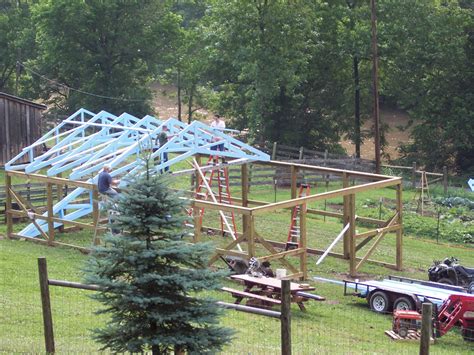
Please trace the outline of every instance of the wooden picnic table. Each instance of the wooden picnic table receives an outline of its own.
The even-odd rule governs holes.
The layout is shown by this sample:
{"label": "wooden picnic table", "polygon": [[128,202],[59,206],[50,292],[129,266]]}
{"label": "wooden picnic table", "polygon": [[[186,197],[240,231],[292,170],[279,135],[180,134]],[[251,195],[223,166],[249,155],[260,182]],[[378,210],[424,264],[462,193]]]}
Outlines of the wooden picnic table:
{"label": "wooden picnic table", "polygon": [[[238,304],[245,298],[252,299],[261,303],[265,306],[272,306],[276,304],[280,304],[281,292],[281,280],[279,279],[267,277],[256,277],[245,274],[240,275],[231,275],[231,279],[239,281],[243,283],[246,288],[242,291],[227,288],[223,288],[223,290],[231,293],[236,299],[235,303]],[[320,301],[324,300],[324,297],[308,293],[307,291],[315,290],[315,288],[308,285],[291,282],[290,284],[291,302],[298,304],[299,308],[304,311],[305,309],[303,302],[312,299]]]}

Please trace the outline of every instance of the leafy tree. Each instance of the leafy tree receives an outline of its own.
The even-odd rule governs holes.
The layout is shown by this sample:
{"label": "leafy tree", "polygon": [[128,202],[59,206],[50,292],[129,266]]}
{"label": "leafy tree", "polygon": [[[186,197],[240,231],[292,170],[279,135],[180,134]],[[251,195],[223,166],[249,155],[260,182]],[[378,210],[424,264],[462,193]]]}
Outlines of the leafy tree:
{"label": "leafy tree", "polygon": [[337,123],[337,115],[325,104],[319,106],[324,97],[339,96],[334,84],[330,82],[323,82],[321,78],[332,74],[340,58],[336,50],[331,51],[338,56],[329,62],[323,62],[319,56],[326,57],[325,46],[320,36],[321,19],[318,4],[312,1],[295,2],[291,1],[276,2],[262,0],[237,2],[215,1],[211,9],[206,37],[213,74],[212,86],[220,102],[220,108],[235,119],[235,124],[240,128],[248,127],[253,135],[258,138],[322,148],[337,144],[339,127]]}
{"label": "leafy tree", "polygon": [[172,352],[207,353],[219,350],[230,338],[230,331],[217,325],[220,312],[212,299],[198,296],[200,291],[217,289],[224,272],[211,271],[207,268],[210,246],[206,243],[191,244],[183,239],[183,203],[176,194],[167,188],[164,178],[153,177],[148,174],[133,181],[121,195],[113,209],[119,213],[113,228],[126,231],[116,235],[108,235],[105,239],[106,247],[96,247],[87,263],[86,272],[86,281],[100,286],[103,290],[92,296],[106,306],[99,313],[110,314],[111,318],[106,327],[95,331],[95,338],[113,352],[143,352],[151,350],[153,354],[166,354]]}
{"label": "leafy tree", "polygon": [[[34,9],[34,19],[37,25],[37,39],[40,52],[38,59],[30,63],[41,73],[57,82],[81,91],[70,90],[66,87],[44,82],[41,93],[43,97],[56,99],[63,112],[69,113],[82,106],[95,111],[103,109],[119,114],[125,111],[140,115],[150,112],[149,100],[151,96],[149,85],[149,68],[157,65],[170,49],[168,45],[176,35],[180,19],[170,11],[168,2],[150,1],[129,1],[121,2],[94,0],[42,0]],[[89,96],[83,92],[96,94]]]}
{"label": "leafy tree", "polygon": [[472,90],[474,66],[472,59],[474,23],[473,9],[462,9],[456,1],[442,1],[425,0],[416,2],[406,1],[384,0],[380,5],[381,41],[386,44],[381,49],[381,65],[384,75],[383,91],[386,96],[408,111],[413,121],[413,143],[404,145],[402,151],[408,160],[416,160],[431,169],[439,169],[444,165],[466,171],[474,166],[474,141],[473,111],[474,97]]}
{"label": "leafy tree", "polygon": [[10,1],[0,0],[0,91],[4,91],[18,95],[22,94],[21,80],[20,76],[22,68],[17,65],[17,61],[24,61],[35,55],[35,38],[34,31],[31,20],[30,7],[30,2],[26,1]]}

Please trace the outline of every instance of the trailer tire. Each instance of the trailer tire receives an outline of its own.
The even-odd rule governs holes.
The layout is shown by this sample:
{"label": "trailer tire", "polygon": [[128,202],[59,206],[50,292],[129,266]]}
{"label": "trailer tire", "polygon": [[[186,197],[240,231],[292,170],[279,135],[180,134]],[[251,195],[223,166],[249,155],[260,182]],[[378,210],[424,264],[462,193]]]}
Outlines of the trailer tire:
{"label": "trailer tire", "polygon": [[371,309],[376,312],[379,313],[386,313],[390,311],[390,307],[391,305],[389,299],[389,298],[385,292],[380,291],[376,291],[371,295],[369,303]]}
{"label": "trailer tire", "polygon": [[403,297],[401,297],[397,298],[394,303],[393,309],[396,310],[415,310],[415,306],[413,301],[410,298],[401,296]]}
{"label": "trailer tire", "polygon": [[473,294],[474,294],[474,281],[470,283],[468,287],[468,293]]}

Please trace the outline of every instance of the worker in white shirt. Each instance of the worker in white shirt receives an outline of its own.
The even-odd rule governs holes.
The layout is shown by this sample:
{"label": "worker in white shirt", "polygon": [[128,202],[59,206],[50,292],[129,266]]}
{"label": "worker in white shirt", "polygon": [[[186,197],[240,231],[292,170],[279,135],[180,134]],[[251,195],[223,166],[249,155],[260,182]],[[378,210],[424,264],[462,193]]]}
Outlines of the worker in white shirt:
{"label": "worker in white shirt", "polygon": [[[215,114],[213,120],[210,125],[210,127],[215,128],[222,130],[226,128],[226,126],[225,122],[219,114]],[[211,150],[215,150],[224,151],[224,144],[221,144],[211,147]],[[212,142],[216,142],[220,140],[222,140],[218,137],[214,137]]]}

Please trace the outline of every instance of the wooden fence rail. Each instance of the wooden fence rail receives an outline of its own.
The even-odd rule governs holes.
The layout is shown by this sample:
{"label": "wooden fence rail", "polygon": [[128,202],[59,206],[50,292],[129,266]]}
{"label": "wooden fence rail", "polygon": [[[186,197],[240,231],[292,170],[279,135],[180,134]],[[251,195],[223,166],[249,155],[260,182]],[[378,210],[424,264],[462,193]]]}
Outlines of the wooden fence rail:
{"label": "wooden fence rail", "polygon": [[[95,291],[100,291],[100,287],[96,285],[84,284],[75,282],[60,280],[49,279],[48,275],[47,260],[43,256],[38,259],[38,266],[40,293],[42,306],[43,324],[46,354],[54,354],[56,350],[55,348],[54,331],[51,300],[49,286],[56,286]],[[291,355],[291,305],[290,280],[282,280],[281,297],[281,312],[224,302],[220,301],[216,302],[217,306],[241,312],[255,314],[268,317],[280,319],[281,333],[281,351],[282,355]]]}

